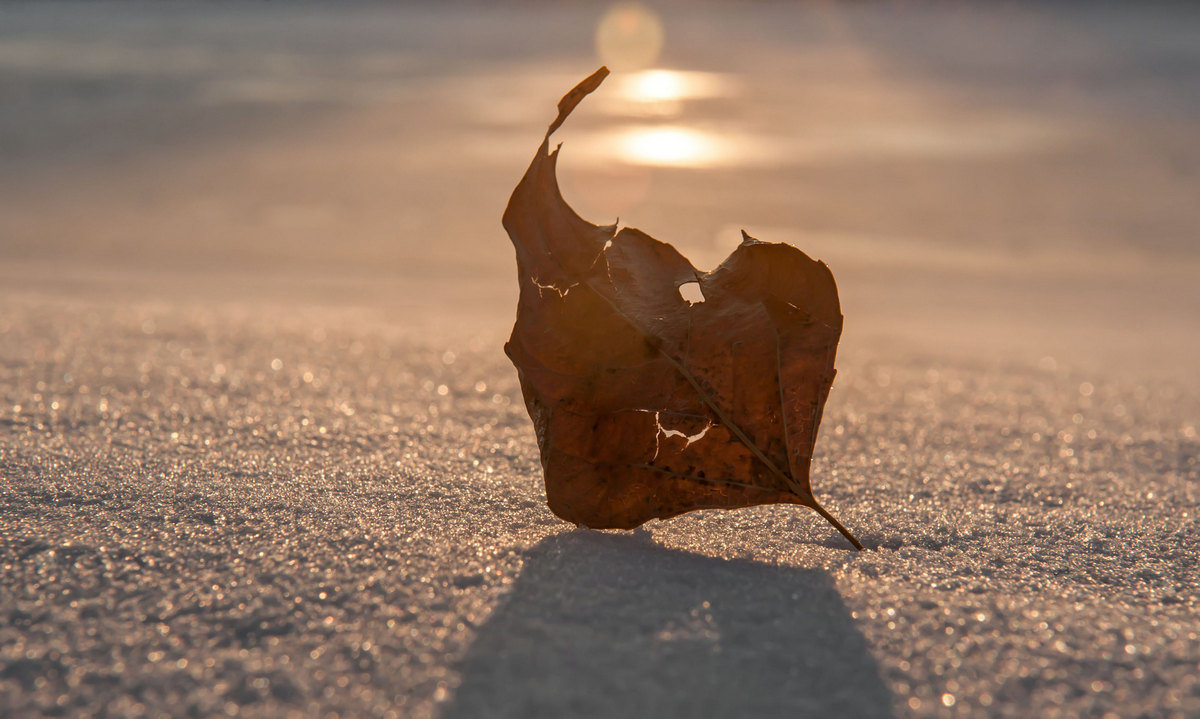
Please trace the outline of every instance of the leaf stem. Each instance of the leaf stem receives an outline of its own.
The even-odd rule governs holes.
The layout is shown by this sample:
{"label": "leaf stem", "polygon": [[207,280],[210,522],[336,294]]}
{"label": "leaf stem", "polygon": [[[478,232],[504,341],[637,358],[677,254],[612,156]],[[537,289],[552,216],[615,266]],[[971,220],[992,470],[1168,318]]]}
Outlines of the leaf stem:
{"label": "leaf stem", "polygon": [[808,505],[829,522],[859,551],[863,551],[865,548],[854,535],[818,503],[814,500],[813,504]]}

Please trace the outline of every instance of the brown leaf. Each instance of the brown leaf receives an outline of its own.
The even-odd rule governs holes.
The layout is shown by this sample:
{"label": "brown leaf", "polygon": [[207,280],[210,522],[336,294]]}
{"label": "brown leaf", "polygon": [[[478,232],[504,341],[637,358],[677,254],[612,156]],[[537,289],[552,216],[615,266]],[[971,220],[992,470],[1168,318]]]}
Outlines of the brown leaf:
{"label": "brown leaf", "polygon": [[[809,470],[818,425],[835,372],[833,365],[842,322],[836,286],[829,269],[790,245],[761,242],[749,236],[716,270],[701,273],[673,247],[635,229],[592,225],[575,214],[560,195],[555,172],[558,150],[549,151],[549,137],[585,96],[598,87],[609,71],[603,67],[565,95],[534,160],[511,196],[503,221],[516,250],[520,291],[517,319],[506,352],[517,368],[527,408],[536,428],[549,506],[558,517],[593,528],[633,528],[653,518],[667,518],[697,509],[746,507],[770,502],[811,506],[861,550],[861,543],[818,504],[810,489]],[[704,298],[692,304],[681,295],[680,286],[696,282]]]}

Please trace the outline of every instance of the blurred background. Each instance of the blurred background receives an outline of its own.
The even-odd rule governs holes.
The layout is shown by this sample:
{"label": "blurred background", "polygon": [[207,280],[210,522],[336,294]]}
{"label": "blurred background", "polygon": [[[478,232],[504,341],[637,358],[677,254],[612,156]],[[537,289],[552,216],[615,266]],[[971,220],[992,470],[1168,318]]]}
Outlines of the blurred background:
{"label": "blurred background", "polygon": [[830,264],[840,284],[847,321],[843,352],[919,351],[1005,358],[1050,369],[1064,363],[1189,380],[1198,344],[1200,241],[1200,7],[1185,3],[549,3],[87,3],[0,4],[0,280],[16,292],[101,294],[361,305],[403,324],[473,323],[501,334],[516,304],[512,251],[499,222],[507,197],[535,151],[560,95],[603,62],[615,72],[555,136],[564,143],[559,175],[567,200],[591,222],[629,224],[675,244],[701,268],[711,268],[737,244],[741,228],[762,239],[790,242]]}

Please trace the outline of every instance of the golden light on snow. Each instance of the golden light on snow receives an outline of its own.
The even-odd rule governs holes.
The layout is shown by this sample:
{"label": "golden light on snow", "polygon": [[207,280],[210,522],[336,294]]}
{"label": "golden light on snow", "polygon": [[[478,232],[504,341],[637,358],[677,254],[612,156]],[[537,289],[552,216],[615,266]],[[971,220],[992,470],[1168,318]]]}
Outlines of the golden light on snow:
{"label": "golden light on snow", "polygon": [[600,60],[612,70],[617,72],[639,70],[652,65],[657,59],[662,48],[664,35],[661,21],[656,13],[640,3],[619,3],[611,6],[599,22],[595,35],[595,44]]}

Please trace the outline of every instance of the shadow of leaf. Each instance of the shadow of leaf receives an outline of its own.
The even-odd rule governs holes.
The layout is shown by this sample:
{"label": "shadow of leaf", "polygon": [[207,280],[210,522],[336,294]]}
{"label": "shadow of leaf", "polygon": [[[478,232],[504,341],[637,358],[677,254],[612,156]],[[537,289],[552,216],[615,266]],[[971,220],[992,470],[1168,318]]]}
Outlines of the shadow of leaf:
{"label": "shadow of leaf", "polygon": [[613,535],[581,530],[546,538],[528,552],[524,568],[513,589],[480,630],[476,640],[459,666],[463,683],[443,707],[443,718],[493,717],[892,716],[892,699],[828,572],[775,566],[744,560],[722,560],[660,547],[637,535]]}

